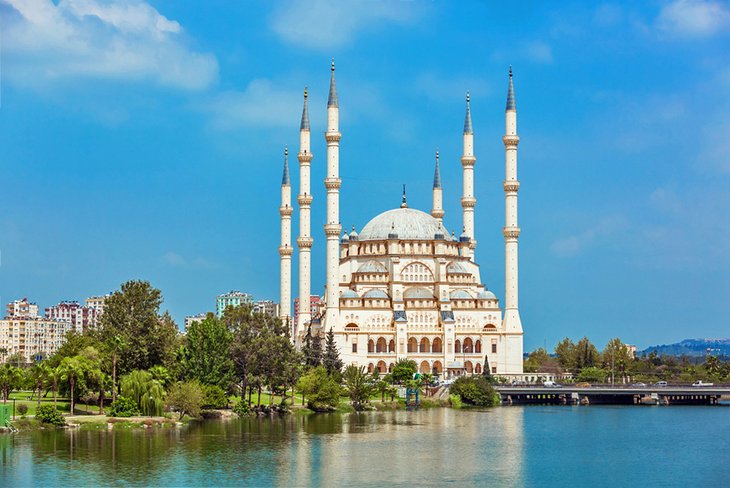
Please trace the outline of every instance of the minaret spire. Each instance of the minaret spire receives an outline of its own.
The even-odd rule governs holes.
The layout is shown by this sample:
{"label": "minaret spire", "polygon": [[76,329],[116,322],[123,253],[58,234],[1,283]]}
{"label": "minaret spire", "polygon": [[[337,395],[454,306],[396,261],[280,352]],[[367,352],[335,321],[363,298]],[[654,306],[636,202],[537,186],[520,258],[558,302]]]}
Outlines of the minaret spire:
{"label": "minaret spire", "polygon": [[281,206],[279,210],[281,221],[281,240],[279,249],[280,259],[280,311],[279,315],[282,321],[291,325],[291,294],[291,258],[293,250],[291,243],[291,218],[293,211],[291,203],[291,184],[288,161],[288,147],[285,147],[284,157],[284,165],[281,189]]}
{"label": "minaret spire", "polygon": [[439,152],[437,148],[435,155],[435,168],[432,195],[432,206],[431,215],[441,224],[445,213],[443,209],[442,188],[442,182],[440,173],[439,158]]}
{"label": "minaret spire", "polygon": [[299,302],[297,330],[295,336],[300,335],[306,330],[311,321],[311,306],[310,302],[311,290],[311,250],[313,243],[310,228],[310,217],[312,198],[310,186],[310,176],[312,156],[310,148],[310,129],[308,107],[308,93],[305,86],[304,93],[304,102],[300,130],[300,147],[298,155],[300,170],[300,192],[298,196],[300,233],[297,242],[299,253]]}
{"label": "minaret spire", "polygon": [[325,138],[327,145],[327,172],[324,184],[327,194],[327,201],[326,222],[324,228],[326,239],[326,307],[324,328],[337,330],[339,325],[339,302],[340,298],[338,273],[339,263],[340,235],[342,230],[339,213],[339,193],[341,185],[341,180],[339,176],[339,143],[341,136],[339,129],[339,109],[335,77],[335,66],[333,58],[331,66],[331,76],[327,110],[327,129],[325,133]]}
{"label": "minaret spire", "polygon": [[469,250],[471,255],[471,259],[474,260],[474,251],[476,247],[476,243],[474,225],[474,208],[476,203],[476,199],[474,195],[474,166],[476,161],[473,148],[473,140],[474,136],[470,108],[470,92],[466,93],[466,111],[463,138],[463,153],[461,158],[461,162],[463,170],[463,191],[461,201],[463,212],[463,223],[464,235],[469,238]]}
{"label": "minaret spire", "polygon": [[[503,327],[507,333],[522,333],[522,326],[518,306],[518,240],[520,233],[520,229],[518,225],[518,192],[520,184],[517,178],[517,149],[520,139],[517,133],[517,117],[512,72],[510,66],[508,91],[505,117],[506,133],[503,137],[505,149],[505,180],[503,185],[505,193],[505,226],[503,230],[505,241],[505,301]],[[508,369],[522,371],[522,363],[520,359],[519,364],[508,365]],[[522,350],[515,352],[515,357],[522,358]]]}
{"label": "minaret spire", "polygon": [[408,208],[407,200],[406,195],[406,186],[404,183],[403,185],[402,202],[400,206],[402,208]]}

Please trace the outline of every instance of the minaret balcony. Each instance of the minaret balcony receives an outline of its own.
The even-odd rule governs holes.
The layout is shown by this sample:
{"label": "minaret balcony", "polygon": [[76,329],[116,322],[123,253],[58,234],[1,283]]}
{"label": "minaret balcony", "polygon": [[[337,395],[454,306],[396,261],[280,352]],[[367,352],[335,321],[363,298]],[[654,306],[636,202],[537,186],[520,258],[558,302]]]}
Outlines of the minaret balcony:
{"label": "minaret balcony", "polygon": [[341,179],[337,178],[326,178],[324,181],[326,189],[330,190],[335,189],[335,190],[340,189],[341,185]]}
{"label": "minaret balcony", "polygon": [[520,185],[519,181],[515,180],[512,180],[508,181],[504,181],[503,183],[504,191],[507,193],[517,193],[520,187]]}
{"label": "minaret balcony", "polygon": [[298,196],[298,202],[300,206],[308,206],[312,204],[313,198],[311,194],[304,194]]}
{"label": "minaret balcony", "polygon": [[462,156],[461,161],[461,163],[463,167],[467,167],[469,166],[473,167],[476,161],[476,157],[472,156]]}
{"label": "minaret balcony", "polygon": [[341,133],[339,132],[334,132],[326,131],[325,136],[326,142],[331,143],[336,143],[340,141],[341,137]]}
{"label": "minaret balcony", "polygon": [[472,197],[462,197],[461,200],[461,204],[463,208],[471,208],[475,207],[476,202],[476,198]]}
{"label": "minaret balcony", "polygon": [[516,135],[507,135],[503,136],[503,142],[506,148],[515,148],[518,146],[520,138]]}

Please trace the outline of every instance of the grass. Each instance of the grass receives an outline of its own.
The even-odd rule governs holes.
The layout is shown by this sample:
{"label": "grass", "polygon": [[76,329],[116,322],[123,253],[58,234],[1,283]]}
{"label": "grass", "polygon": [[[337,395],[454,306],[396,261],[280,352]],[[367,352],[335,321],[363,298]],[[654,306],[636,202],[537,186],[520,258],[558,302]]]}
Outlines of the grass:
{"label": "grass", "polygon": [[[24,404],[28,406],[28,410],[26,415],[34,415],[38,404],[37,401],[37,396],[33,396],[32,400],[27,399],[33,394],[28,391],[18,391],[10,393],[7,403],[0,403],[11,406],[11,415],[12,411],[13,400],[15,400],[16,412],[16,419],[20,417],[19,413],[17,411],[18,406]],[[57,400],[57,409],[65,413],[68,413],[70,408],[70,402],[68,398],[59,398]],[[46,397],[41,397],[41,405],[53,404],[52,394]],[[77,404],[76,411],[83,410],[84,406],[81,404]],[[98,411],[98,406],[96,410]]]}

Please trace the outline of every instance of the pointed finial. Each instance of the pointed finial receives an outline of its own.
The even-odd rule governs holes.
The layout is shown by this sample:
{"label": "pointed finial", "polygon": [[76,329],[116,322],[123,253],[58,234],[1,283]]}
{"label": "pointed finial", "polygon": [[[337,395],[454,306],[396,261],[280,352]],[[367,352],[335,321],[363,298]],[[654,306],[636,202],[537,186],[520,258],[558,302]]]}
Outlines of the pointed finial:
{"label": "pointed finial", "polygon": [[283,173],[282,182],[282,186],[290,186],[291,182],[290,179],[290,175],[288,161],[288,146],[285,146],[285,157]]}
{"label": "pointed finial", "polygon": [[507,111],[512,110],[516,110],[516,105],[514,93],[513,80],[512,66],[510,64],[509,77],[509,83],[507,99],[506,108]]}
{"label": "pointed finial", "polygon": [[306,86],[304,89],[304,102],[302,115],[300,127],[300,131],[310,131],[310,125],[308,109],[308,91]]}
{"label": "pointed finial", "polygon": [[335,73],[335,65],[334,58],[332,58],[331,67],[331,76],[329,93],[328,102],[328,107],[338,107],[338,100],[336,88]]}
{"label": "pointed finial", "polygon": [[436,157],[435,171],[434,175],[433,188],[435,189],[440,188],[442,187],[442,183],[440,173],[439,156],[439,152],[437,148],[435,157]]}
{"label": "pointed finial", "polygon": [[403,189],[402,202],[400,207],[402,208],[406,208],[408,207],[406,199],[406,186],[407,185],[403,184]]}
{"label": "pointed finial", "polygon": [[464,126],[464,134],[473,134],[473,130],[470,109],[470,94],[471,93],[467,92],[466,97],[466,112]]}

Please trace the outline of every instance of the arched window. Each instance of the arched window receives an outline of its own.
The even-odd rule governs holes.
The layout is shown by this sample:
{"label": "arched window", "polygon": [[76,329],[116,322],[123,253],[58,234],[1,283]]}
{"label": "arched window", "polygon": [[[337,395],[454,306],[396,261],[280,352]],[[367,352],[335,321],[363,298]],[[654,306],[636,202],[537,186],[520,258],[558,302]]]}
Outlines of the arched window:
{"label": "arched window", "polygon": [[472,353],[474,352],[473,343],[472,339],[470,338],[465,338],[463,344],[463,349],[464,353]]}
{"label": "arched window", "polygon": [[475,342],[475,353],[481,353],[482,351],[482,347],[480,339]]}
{"label": "arched window", "polygon": [[385,338],[381,337],[377,340],[376,348],[376,352],[380,353],[384,353],[387,352],[386,346],[386,342]]}
{"label": "arched window", "polygon": [[368,353],[373,353],[375,348],[375,345],[373,340],[371,338],[368,342]]}
{"label": "arched window", "polygon": [[401,273],[402,280],[405,282],[434,282],[434,277],[432,271],[424,264],[416,262],[404,267]]}
{"label": "arched window", "polygon": [[372,373],[374,369],[374,365],[373,363],[369,363],[368,368],[368,372],[372,374]]}
{"label": "arched window", "polygon": [[437,353],[441,353],[443,348],[441,339],[437,337],[433,340],[432,347],[432,352]]}
{"label": "arched window", "polygon": [[387,372],[387,366],[385,362],[381,360],[377,364],[377,368],[381,375]]}
{"label": "arched window", "polygon": [[471,374],[473,373],[473,365],[471,361],[466,361],[464,365],[465,365],[466,373]]}
{"label": "arched window", "polygon": [[423,373],[428,373],[432,370],[431,369],[428,362],[423,360],[420,366],[420,372]]}
{"label": "arched window", "polygon": [[388,352],[393,353],[395,352],[395,341],[391,339],[388,346]]}
{"label": "arched window", "polygon": [[394,363],[390,363],[389,367],[388,368],[388,372],[391,373],[393,372],[394,368]]}
{"label": "arched window", "polygon": [[430,349],[430,342],[427,338],[423,338],[420,342],[420,347],[419,351],[422,353],[427,353],[431,352]]}
{"label": "arched window", "polygon": [[455,353],[461,353],[461,344],[460,340],[457,339],[455,342],[455,347],[454,349]]}
{"label": "arched window", "polygon": [[480,374],[482,373],[482,369],[481,364],[477,363],[475,367],[475,372],[476,374]]}
{"label": "arched window", "polygon": [[443,367],[440,361],[435,361],[432,368],[432,373],[435,374],[441,374],[443,370]]}
{"label": "arched window", "polygon": [[416,339],[412,337],[408,339],[408,351],[409,353],[413,353],[417,352],[418,348],[418,343]]}

